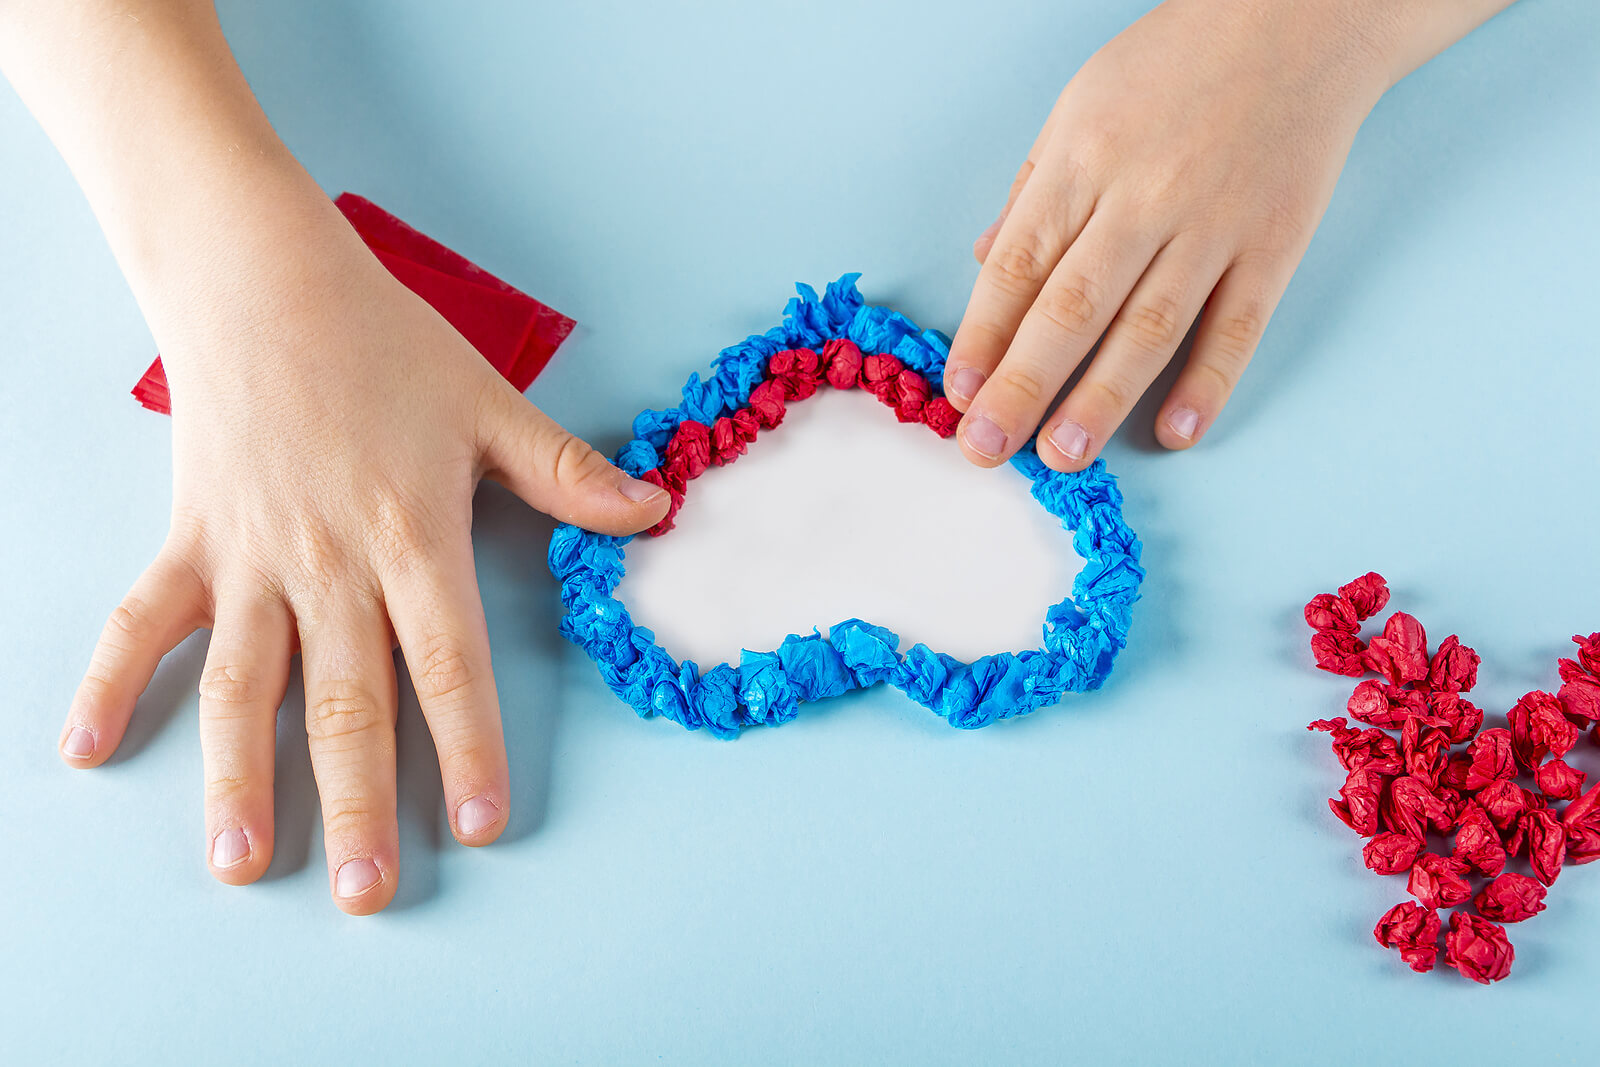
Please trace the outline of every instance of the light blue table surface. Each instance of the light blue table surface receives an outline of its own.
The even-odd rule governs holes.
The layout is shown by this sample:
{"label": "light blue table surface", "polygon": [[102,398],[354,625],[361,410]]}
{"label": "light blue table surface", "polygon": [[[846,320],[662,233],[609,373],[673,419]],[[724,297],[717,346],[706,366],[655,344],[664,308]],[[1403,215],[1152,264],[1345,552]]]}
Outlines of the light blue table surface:
{"label": "light blue table surface", "polygon": [[[53,753],[61,717],[102,619],[164,538],[170,485],[167,423],[126,396],[153,346],[71,176],[8,88],[0,88],[0,334],[5,340],[0,450],[0,679],[0,1062],[480,1062],[508,1058],[587,1063],[1362,1062],[1594,1062],[1594,989],[1600,986],[1600,868],[1569,868],[1544,915],[1517,930],[1514,977],[1494,988],[1404,971],[1368,932],[1404,887],[1372,876],[1323,803],[1341,777],[1308,719],[1336,712],[1348,687],[1309,668],[1298,609],[1308,595],[1373,567],[1391,576],[1399,605],[1485,653],[1481,702],[1501,710],[1526,689],[1549,686],[1568,635],[1600,628],[1597,290],[1600,9],[1588,0],[1526,0],[1392,91],[1363,128],[1331,208],[1223,424],[1186,457],[1155,451],[1145,422],[1108,449],[1151,569],[1130,647],[1106,691],[1010,725],[961,734],[891,692],[875,692],[729,745],[631,715],[554,631],[557,603],[541,557],[549,526],[496,490],[479,495],[478,546],[514,773],[516,819],[500,845],[471,853],[448,836],[431,747],[413,702],[401,708],[403,889],[380,918],[348,919],[329,905],[298,696],[282,715],[277,854],[269,879],[247,890],[218,886],[204,871],[194,689],[205,639],[189,641],[160,671],[121,756],[98,773],[71,773]],[[969,252],[1066,77],[1144,5],[1026,0],[814,6],[357,2],[231,3],[223,17],[243,65],[284,137],[328,191],[359,190],[583,323],[532,394],[573,429],[613,448],[634,411],[666,402],[713,350],[769,323],[793,284],[863,270],[866,296],[953,331],[975,271]]]}

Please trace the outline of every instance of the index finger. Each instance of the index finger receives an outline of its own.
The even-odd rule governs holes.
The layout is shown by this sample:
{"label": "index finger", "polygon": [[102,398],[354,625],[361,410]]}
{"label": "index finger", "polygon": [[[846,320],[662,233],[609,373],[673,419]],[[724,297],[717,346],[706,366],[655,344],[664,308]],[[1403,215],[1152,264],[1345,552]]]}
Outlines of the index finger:
{"label": "index finger", "polygon": [[1004,220],[979,273],[961,323],[952,342],[943,378],[947,398],[963,413],[1002,360],[1029,308],[1033,305],[1057,264],[1087,223],[1095,199],[1081,168],[1050,155],[1040,161]]}

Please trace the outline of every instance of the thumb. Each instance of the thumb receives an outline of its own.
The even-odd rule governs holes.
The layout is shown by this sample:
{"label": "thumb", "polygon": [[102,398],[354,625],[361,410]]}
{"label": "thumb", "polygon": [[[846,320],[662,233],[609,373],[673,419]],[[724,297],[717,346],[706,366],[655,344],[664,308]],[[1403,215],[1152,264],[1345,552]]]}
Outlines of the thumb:
{"label": "thumb", "polygon": [[607,461],[603,455],[555,422],[508,385],[499,390],[484,419],[484,476],[507,487],[534,508],[562,521],[604,534],[619,535],[633,534],[657,524],[667,513],[671,499],[663,488],[631,477]]}

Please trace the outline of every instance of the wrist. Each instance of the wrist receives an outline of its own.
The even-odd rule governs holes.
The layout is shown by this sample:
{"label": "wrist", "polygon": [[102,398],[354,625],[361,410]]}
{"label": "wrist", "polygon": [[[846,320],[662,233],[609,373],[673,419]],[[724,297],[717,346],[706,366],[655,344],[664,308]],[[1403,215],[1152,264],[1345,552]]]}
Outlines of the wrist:
{"label": "wrist", "polygon": [[274,133],[229,50],[209,0],[16,0],[0,6],[0,65],[62,153],[90,202],[159,342],[166,346],[174,308],[203,319],[211,303],[250,292],[265,265],[362,246],[338,212]]}
{"label": "wrist", "polygon": [[[386,293],[403,290],[377,260],[335,206],[312,182],[278,184],[269,175],[257,175],[248,185],[230,188],[225,195],[210,194],[194,206],[185,238],[124,269],[161,352],[172,384],[220,374],[248,378],[257,372],[274,373],[267,365],[300,361],[358,318],[363,307],[381,301]],[[326,364],[326,352],[316,358]]]}
{"label": "wrist", "polygon": [[1322,0],[1325,6],[1354,38],[1371,63],[1371,71],[1379,80],[1379,95],[1498,12],[1508,7],[1515,0]]}
{"label": "wrist", "polygon": [[182,179],[158,193],[117,197],[113,207],[95,205],[117,258],[159,344],[173,344],[180,324],[299,285],[304,288],[320,264],[349,263],[351,254],[372,258],[332,201],[282,148],[215,167],[188,167]]}
{"label": "wrist", "polygon": [[1391,86],[1514,0],[1307,0],[1297,3],[1263,3],[1259,0],[1168,0],[1168,4],[1187,7],[1197,4],[1217,31],[1232,36],[1248,60],[1277,78],[1305,79],[1321,91],[1335,94],[1358,109],[1357,122]]}

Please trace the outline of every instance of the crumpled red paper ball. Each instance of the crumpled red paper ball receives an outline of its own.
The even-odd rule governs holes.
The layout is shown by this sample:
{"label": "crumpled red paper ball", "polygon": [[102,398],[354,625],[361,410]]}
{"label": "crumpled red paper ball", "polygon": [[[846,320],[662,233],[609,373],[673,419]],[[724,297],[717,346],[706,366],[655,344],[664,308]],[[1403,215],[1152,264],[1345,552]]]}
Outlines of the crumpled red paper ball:
{"label": "crumpled red paper ball", "polygon": [[1374,936],[1383,947],[1398,949],[1402,960],[1416,972],[1427,972],[1434,967],[1438,952],[1437,944],[1441,928],[1441,922],[1436,910],[1408,901],[1396,905],[1380,919],[1374,930]]}
{"label": "crumpled red paper ball", "polygon": [[1525,921],[1545,910],[1546,895],[1565,865],[1600,860],[1600,782],[1585,788],[1586,775],[1565,759],[1591,725],[1600,741],[1600,633],[1574,637],[1578,654],[1558,661],[1560,690],[1527,692],[1505,714],[1505,725],[1485,728],[1485,713],[1465,696],[1477,684],[1481,657],[1452,634],[1430,652],[1423,623],[1403,611],[1392,612],[1373,636],[1363,641],[1360,624],[1387,606],[1391,595],[1375,571],[1305,604],[1314,660],[1322,671],[1360,679],[1345,704],[1346,717],[1315,720],[1308,728],[1329,734],[1331,748],[1347,776],[1329,808],[1364,839],[1362,862],[1383,877],[1403,875],[1413,900],[1393,906],[1373,931],[1380,944],[1397,950],[1412,970],[1429,971],[1437,959],[1443,912],[1453,909],[1443,947],[1448,965],[1476,983],[1496,982],[1509,974],[1515,954],[1503,924]]}
{"label": "crumpled red paper ball", "polygon": [[1499,923],[1513,923],[1532,917],[1545,909],[1546,888],[1535,879],[1515,872],[1507,872],[1499,875],[1479,892],[1473,901],[1481,916]]}
{"label": "crumpled red paper ball", "polygon": [[1450,930],[1446,937],[1446,963],[1471,980],[1485,984],[1503,979],[1509,975],[1515,953],[1503,927],[1487,918],[1463,912],[1456,912],[1450,916]]}
{"label": "crumpled red paper ball", "polygon": [[1431,909],[1451,908],[1468,900],[1472,894],[1472,888],[1466,877],[1468,870],[1467,864],[1453,857],[1424,852],[1411,868],[1407,890],[1420,902]]}
{"label": "crumpled red paper ball", "polygon": [[1390,600],[1390,590],[1384,578],[1375,572],[1369,572],[1339,588],[1338,595],[1346,599],[1355,609],[1358,619],[1364,621],[1383,609]]}
{"label": "crumpled red paper ball", "polygon": [[1424,845],[1420,838],[1398,832],[1382,832],[1370,839],[1363,850],[1364,860],[1368,868],[1380,875],[1391,875],[1410,871]]}

